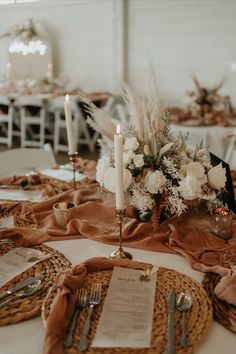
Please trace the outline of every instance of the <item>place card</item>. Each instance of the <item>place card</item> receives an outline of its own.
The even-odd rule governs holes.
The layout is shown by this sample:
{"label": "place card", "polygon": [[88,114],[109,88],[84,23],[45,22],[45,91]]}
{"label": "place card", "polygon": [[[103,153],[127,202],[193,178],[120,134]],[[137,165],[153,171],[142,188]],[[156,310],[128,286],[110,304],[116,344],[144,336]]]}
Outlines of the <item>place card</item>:
{"label": "place card", "polygon": [[0,199],[2,200],[6,200],[25,201],[31,201],[35,202],[39,201],[43,199],[42,193],[39,191],[14,190],[6,190],[0,189]]}
{"label": "place card", "polygon": [[[55,169],[48,168],[44,169],[40,169],[39,172],[43,175],[57,179],[63,181],[67,182],[71,182],[73,179],[73,170],[68,168],[62,169],[64,168]],[[86,176],[78,171],[76,171],[75,177],[77,182],[78,181],[82,180],[87,177]]]}
{"label": "place card", "polygon": [[0,287],[2,286],[19,274],[23,272],[37,263],[51,256],[50,255],[35,249],[22,247],[18,247],[0,257]]}
{"label": "place card", "polygon": [[4,229],[11,228],[15,226],[14,218],[12,214],[11,216],[0,218],[0,229]]}
{"label": "place card", "polygon": [[156,283],[156,273],[151,274],[148,281],[142,281],[140,276],[144,273],[138,270],[116,267],[114,269],[105,301],[92,347],[107,347],[148,348],[151,344],[151,339],[153,316],[155,295]]}

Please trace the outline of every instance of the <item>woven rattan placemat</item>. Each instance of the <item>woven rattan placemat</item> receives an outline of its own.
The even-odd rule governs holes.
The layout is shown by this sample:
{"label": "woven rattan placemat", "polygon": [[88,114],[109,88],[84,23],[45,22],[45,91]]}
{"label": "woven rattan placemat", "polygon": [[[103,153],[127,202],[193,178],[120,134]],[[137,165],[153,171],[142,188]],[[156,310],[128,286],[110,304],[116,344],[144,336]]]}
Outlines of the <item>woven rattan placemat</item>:
{"label": "woven rattan placemat", "polygon": [[[0,309],[0,326],[15,323],[40,315],[42,303],[47,294],[47,290],[52,286],[55,276],[60,272],[70,267],[71,265],[68,259],[62,254],[56,250],[46,246],[47,245],[39,245],[37,246],[31,247],[51,255],[50,257],[38,263],[17,276],[2,287],[1,286],[0,293],[1,293],[15,286],[19,282],[26,278],[38,275],[42,275],[43,276],[41,288],[32,295],[24,298],[18,299]],[[0,240],[0,255],[2,255],[15,247],[15,243],[8,239]],[[14,297],[17,294],[15,293],[1,301],[4,301]]]}
{"label": "woven rattan placemat", "polygon": [[214,319],[223,325],[223,326],[236,333],[236,306],[230,304],[224,301],[219,299],[214,293],[214,289],[220,280],[221,276],[217,274],[213,273],[206,273],[204,276],[202,284],[210,299],[212,304],[213,312]]}
{"label": "woven rattan placemat", "polygon": [[[97,349],[89,347],[86,353],[93,354],[111,354],[115,353],[126,354],[134,353],[141,354],[162,354],[165,352],[167,327],[167,298],[169,291],[173,286],[176,290],[177,294],[184,290],[187,291],[192,295],[193,303],[191,310],[187,313],[189,340],[189,346],[186,348],[181,348],[179,343],[180,337],[180,321],[181,315],[176,309],[175,314],[176,342],[177,353],[184,353],[186,354],[193,353],[196,347],[203,339],[206,335],[212,320],[212,310],[210,301],[202,287],[196,282],[187,276],[171,269],[159,268],[157,275],[157,282],[155,300],[155,306],[153,318],[153,324],[151,348],[143,349],[131,349],[107,348]],[[102,300],[101,304],[95,307],[93,314],[92,323],[89,335],[89,343],[91,343],[94,337],[105,298],[108,289],[112,271],[98,271],[90,274],[86,278],[85,287],[89,290],[93,282],[102,282]],[[78,353],[77,348],[82,328],[88,312],[88,306],[81,311],[74,334],[74,343],[72,347],[64,351],[69,354]],[[49,290],[46,298],[43,303],[42,312],[42,317],[45,325],[49,312],[58,289],[54,286]]]}

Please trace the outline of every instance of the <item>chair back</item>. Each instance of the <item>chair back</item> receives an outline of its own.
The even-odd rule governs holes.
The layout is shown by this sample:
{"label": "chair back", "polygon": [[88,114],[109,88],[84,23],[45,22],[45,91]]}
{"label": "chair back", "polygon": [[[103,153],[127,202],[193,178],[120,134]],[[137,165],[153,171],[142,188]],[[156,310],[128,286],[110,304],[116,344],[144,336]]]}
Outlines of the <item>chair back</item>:
{"label": "chair back", "polygon": [[6,96],[0,95],[0,105],[7,106],[11,105],[10,104],[10,101],[9,100]]}
{"label": "chair back", "polygon": [[[55,110],[59,110],[64,112],[64,107],[65,97],[63,96],[60,96],[53,98],[51,102],[51,108]],[[78,110],[78,97],[76,96],[70,96],[71,110],[73,112],[79,111]]]}
{"label": "chair back", "polygon": [[19,107],[23,107],[28,106],[37,107],[39,108],[44,106],[44,102],[41,98],[34,96],[30,96],[31,95],[27,96],[22,96],[18,97],[16,103]]}

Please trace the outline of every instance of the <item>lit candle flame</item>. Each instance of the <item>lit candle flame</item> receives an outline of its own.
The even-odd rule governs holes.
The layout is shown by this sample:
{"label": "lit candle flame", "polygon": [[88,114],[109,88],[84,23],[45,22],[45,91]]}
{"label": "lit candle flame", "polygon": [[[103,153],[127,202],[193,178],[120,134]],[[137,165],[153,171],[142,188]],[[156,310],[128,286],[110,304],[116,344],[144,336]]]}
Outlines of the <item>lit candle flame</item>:
{"label": "lit candle flame", "polygon": [[69,101],[69,96],[70,95],[66,94],[65,99],[67,101]]}
{"label": "lit candle flame", "polygon": [[120,125],[119,123],[116,128],[116,134],[118,134],[119,135],[121,130]]}

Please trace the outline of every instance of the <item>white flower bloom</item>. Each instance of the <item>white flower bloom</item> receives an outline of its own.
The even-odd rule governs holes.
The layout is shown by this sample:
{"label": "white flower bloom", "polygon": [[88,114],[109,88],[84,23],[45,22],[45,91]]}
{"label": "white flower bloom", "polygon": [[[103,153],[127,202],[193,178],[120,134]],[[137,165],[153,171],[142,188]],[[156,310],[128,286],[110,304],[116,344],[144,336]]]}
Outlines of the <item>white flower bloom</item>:
{"label": "white flower bloom", "polygon": [[[113,167],[109,167],[105,173],[104,176],[104,187],[110,192],[115,193],[116,189],[116,185],[115,180],[116,182],[115,173],[116,175],[115,168]],[[124,191],[128,191],[127,190],[132,182],[132,176],[129,170],[125,169],[124,170]]]}
{"label": "white flower bloom", "polygon": [[133,151],[137,150],[138,146],[139,148],[139,143],[135,137],[130,137],[132,138],[127,138],[125,141],[124,146],[124,150],[127,150],[125,151],[129,150]]}
{"label": "white flower bloom", "polygon": [[132,194],[130,197],[130,201],[131,205],[135,206],[139,211],[144,212],[148,210],[148,209],[152,209],[154,205],[154,201],[150,194],[146,193],[141,189],[135,188],[136,189],[132,189]]}
{"label": "white flower bloom", "polygon": [[129,150],[129,151],[124,152],[123,154],[123,158],[124,166],[126,166],[130,164],[133,158],[134,154],[133,152]]}
{"label": "white flower bloom", "polygon": [[203,148],[198,150],[196,155],[197,159],[203,162],[209,163],[210,161],[210,155],[207,149]]}
{"label": "white flower bloom", "polygon": [[132,182],[132,176],[131,172],[127,169],[124,169],[124,191],[127,191],[130,186]]}
{"label": "white flower bloom", "polygon": [[209,186],[217,190],[218,190],[225,187],[226,181],[226,172],[225,168],[222,167],[222,163],[221,163],[216,166],[212,168],[208,171],[208,182]]}
{"label": "white flower bloom", "polygon": [[144,186],[149,193],[154,194],[159,193],[157,192],[162,192],[165,184],[166,179],[162,172],[163,171],[155,170],[157,171],[150,172],[145,176],[144,181]]}
{"label": "white flower bloom", "polygon": [[109,167],[105,173],[104,176],[104,182],[103,184],[106,189],[110,192],[115,193],[116,189],[115,176],[115,168],[113,167]]}
{"label": "white flower bloom", "polygon": [[140,168],[144,165],[144,161],[143,154],[135,154],[137,155],[133,155],[133,161],[135,166],[139,168]]}
{"label": "white flower bloom", "polygon": [[111,160],[109,155],[105,154],[98,160],[96,168],[96,179],[98,183],[102,186],[104,186],[104,177],[106,172],[111,165]]}
{"label": "white flower bloom", "polygon": [[147,156],[149,156],[151,153],[150,149],[148,145],[145,145],[144,148],[144,154]]}
{"label": "white flower bloom", "polygon": [[183,180],[179,182],[178,192],[179,191],[183,198],[187,200],[191,200],[197,198],[201,195],[202,190],[201,187],[201,183],[197,177],[193,175],[189,174],[187,174],[185,178],[181,179]]}
{"label": "white flower bloom", "polygon": [[190,162],[190,163],[182,167],[182,172],[187,175],[189,174],[196,177],[201,186],[206,183],[207,183],[207,177],[205,173],[205,170],[203,166],[200,162]]}

